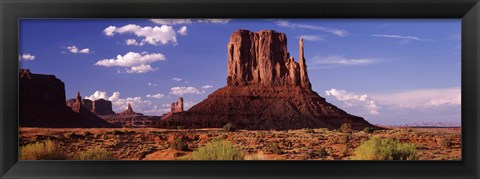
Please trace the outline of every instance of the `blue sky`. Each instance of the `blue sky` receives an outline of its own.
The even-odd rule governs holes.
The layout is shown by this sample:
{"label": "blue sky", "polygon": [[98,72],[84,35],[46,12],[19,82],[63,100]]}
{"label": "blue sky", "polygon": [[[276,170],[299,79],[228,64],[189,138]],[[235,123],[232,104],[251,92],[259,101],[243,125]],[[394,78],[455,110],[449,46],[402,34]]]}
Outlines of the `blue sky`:
{"label": "blue sky", "polygon": [[178,96],[183,96],[187,108],[201,101],[218,88],[225,86],[227,69],[227,46],[231,33],[241,28],[255,31],[270,29],[286,33],[288,40],[288,49],[292,57],[298,57],[298,39],[303,36],[305,43],[305,56],[308,67],[308,73],[314,90],[333,104],[352,114],[361,116],[374,124],[395,125],[429,122],[460,123],[460,74],[461,70],[460,39],[461,23],[460,19],[265,19],[57,19],[48,20],[35,19],[20,20],[20,33],[19,62],[21,68],[28,68],[34,73],[55,75],[65,83],[67,98],[73,98],[78,90],[86,98],[93,99],[104,98],[113,102],[114,111],[119,112],[125,109],[128,103],[132,103],[133,110],[150,115],[160,115],[169,111],[169,104],[177,100]]}

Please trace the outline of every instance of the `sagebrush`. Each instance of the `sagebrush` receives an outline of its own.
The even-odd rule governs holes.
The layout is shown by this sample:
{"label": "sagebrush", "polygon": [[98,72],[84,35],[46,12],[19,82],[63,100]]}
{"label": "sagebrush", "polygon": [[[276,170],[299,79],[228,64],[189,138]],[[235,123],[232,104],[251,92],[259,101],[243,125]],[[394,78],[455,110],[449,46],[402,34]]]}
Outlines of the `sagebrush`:
{"label": "sagebrush", "polygon": [[360,146],[356,148],[354,153],[355,155],[351,158],[354,160],[416,160],[418,159],[416,147],[412,144],[402,143],[396,140],[389,138],[382,138],[374,136],[360,145]]}

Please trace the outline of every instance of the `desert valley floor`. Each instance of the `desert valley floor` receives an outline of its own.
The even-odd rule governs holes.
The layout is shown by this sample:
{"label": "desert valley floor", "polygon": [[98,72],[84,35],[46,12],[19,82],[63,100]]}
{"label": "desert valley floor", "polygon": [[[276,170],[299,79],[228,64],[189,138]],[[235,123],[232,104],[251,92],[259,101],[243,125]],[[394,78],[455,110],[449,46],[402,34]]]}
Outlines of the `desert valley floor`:
{"label": "desert valley floor", "polygon": [[[349,160],[354,154],[354,150],[364,141],[373,136],[393,138],[405,143],[411,143],[416,146],[419,160],[461,160],[461,128],[409,128],[393,127],[388,130],[377,130],[372,133],[366,133],[362,131],[354,131],[350,133],[343,133],[336,130],[320,129],[306,130],[308,129],[278,131],[272,130],[238,130],[234,132],[227,132],[219,128],[197,129],[169,129],[147,128],[26,128],[20,128],[20,147],[39,141],[52,140],[58,143],[61,150],[70,156],[75,156],[81,152],[95,148],[100,148],[110,151],[117,160],[175,160],[179,157],[188,157],[196,149],[204,145],[209,141],[219,139],[228,141],[241,149],[246,159],[265,160]],[[188,146],[188,150],[176,150],[170,146],[179,137],[184,137]],[[446,147],[442,144],[442,140],[450,144]],[[272,145],[279,146],[273,150]]]}

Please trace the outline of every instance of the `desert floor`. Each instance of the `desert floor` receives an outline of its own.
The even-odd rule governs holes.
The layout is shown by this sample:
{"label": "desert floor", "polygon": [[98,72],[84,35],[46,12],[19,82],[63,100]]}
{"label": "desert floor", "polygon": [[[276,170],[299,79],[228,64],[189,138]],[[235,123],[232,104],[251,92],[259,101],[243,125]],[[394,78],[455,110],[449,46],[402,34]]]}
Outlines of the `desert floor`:
{"label": "desert floor", "polygon": [[[419,160],[461,160],[461,128],[406,128],[392,127],[391,130],[378,130],[370,134],[360,131],[355,131],[351,133],[345,133],[324,129],[314,129],[314,134],[305,130],[267,131],[238,130],[234,132],[227,132],[220,129],[170,129],[144,128],[89,128],[85,129],[79,128],[20,128],[20,146],[48,139],[56,141],[67,155],[74,156],[83,151],[95,148],[102,148],[111,152],[119,160],[174,160],[178,157],[189,155],[196,149],[211,140],[222,139],[229,141],[242,149],[246,158],[273,160],[347,160],[354,155],[354,149],[371,136],[379,136],[393,138],[402,142],[413,143],[417,148]],[[174,140],[182,136],[187,137],[189,150],[185,151],[174,150],[170,147]],[[271,146],[276,142],[280,149],[280,153],[272,153]],[[447,140],[452,144],[446,148],[442,146],[440,140]],[[319,155],[320,148],[324,148],[326,155]]]}

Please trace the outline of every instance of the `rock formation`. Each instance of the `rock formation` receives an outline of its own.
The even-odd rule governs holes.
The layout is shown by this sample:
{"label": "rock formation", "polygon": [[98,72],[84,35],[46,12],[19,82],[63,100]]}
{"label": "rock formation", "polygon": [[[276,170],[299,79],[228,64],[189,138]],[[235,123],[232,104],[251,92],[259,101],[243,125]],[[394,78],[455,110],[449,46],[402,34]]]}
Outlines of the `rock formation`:
{"label": "rock formation", "polygon": [[171,111],[172,113],[183,112],[184,110],[183,102],[183,98],[181,97],[179,97],[178,101],[173,103],[171,103]]}
{"label": "rock formation", "polygon": [[94,101],[93,100],[92,110],[95,114],[102,115],[111,115],[116,113],[112,110],[112,102],[104,99],[98,99]]}
{"label": "rock formation", "polygon": [[130,103],[128,103],[127,109],[124,111],[118,114],[123,116],[132,115],[143,115],[142,113],[138,113],[134,112],[132,108]]}
{"label": "rock formation", "polygon": [[285,34],[271,30],[267,30],[256,32],[251,32],[247,30],[239,30],[233,33],[228,44],[228,55],[227,86],[221,88],[210,94],[208,98],[184,112],[174,113],[155,123],[158,127],[172,128],[180,125],[192,128],[219,127],[231,122],[238,127],[246,129],[278,129],[321,128],[337,129],[344,123],[350,123],[353,129],[362,129],[366,127],[375,127],[360,117],[351,115],[331,104],[311,89],[311,84],[308,77],[306,62],[304,57],[303,38],[299,43],[299,64],[294,59],[287,51],[287,39]]}
{"label": "rock formation", "polygon": [[107,122],[86,110],[82,110],[81,108],[77,108],[77,112],[74,111],[65,104],[65,88],[64,83],[53,75],[33,74],[28,69],[20,69],[19,74],[19,123],[21,127],[118,127]]}
{"label": "rock formation", "polygon": [[[82,105],[85,109],[90,111],[98,115],[111,115],[116,113],[112,110],[112,102],[104,99],[100,99],[92,101],[89,99],[82,99],[81,102]],[[77,99],[76,98],[72,98],[72,99],[67,100],[66,104],[74,110],[77,108],[76,103]]]}

